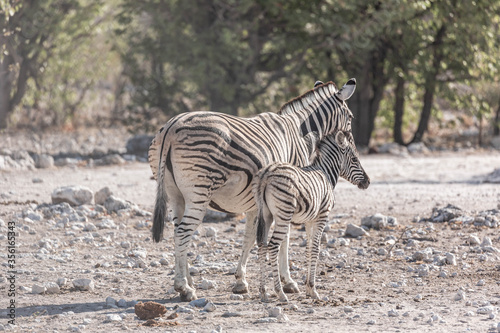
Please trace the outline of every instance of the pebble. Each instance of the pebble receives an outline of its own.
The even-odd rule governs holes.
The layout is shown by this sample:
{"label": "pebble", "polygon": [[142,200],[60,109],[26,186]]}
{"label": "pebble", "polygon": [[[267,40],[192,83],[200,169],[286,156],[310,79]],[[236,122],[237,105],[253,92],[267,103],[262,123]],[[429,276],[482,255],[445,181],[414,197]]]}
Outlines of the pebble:
{"label": "pebble", "polygon": [[72,281],[73,285],[76,288],[74,289],[85,291],[93,291],[95,287],[94,281],[91,279],[86,278],[82,278],[80,279],[76,279]]}
{"label": "pebble", "polygon": [[480,279],[477,283],[476,285],[479,286],[484,286],[485,285],[485,281],[482,279]]}
{"label": "pebble", "polygon": [[446,258],[446,262],[447,264],[456,266],[457,265],[456,256],[452,253],[447,253],[445,254]]}
{"label": "pebble", "polygon": [[473,246],[478,245],[480,244],[480,240],[479,239],[476,235],[472,234],[473,235],[470,235],[467,241],[469,244],[469,245]]}
{"label": "pebble", "polygon": [[274,307],[268,310],[269,317],[277,317],[283,313],[283,312],[281,307]]}
{"label": "pebble", "polygon": [[203,290],[207,290],[216,288],[217,286],[216,282],[211,280],[203,279],[200,284],[199,287],[200,288]]}
{"label": "pebble", "polygon": [[367,231],[360,227],[353,224],[349,224],[346,226],[345,235],[347,236],[355,238],[369,235]]}
{"label": "pebble", "polygon": [[243,300],[243,295],[237,294],[231,294],[230,299],[230,300],[234,300],[238,301]]}
{"label": "pebble", "polygon": [[417,302],[421,301],[423,298],[421,294],[417,294],[414,298],[413,300]]}
{"label": "pebble", "polygon": [[187,313],[189,314],[194,313],[194,310],[190,307],[179,306],[176,310],[177,313]]}
{"label": "pebble", "polygon": [[108,296],[105,301],[107,306],[110,307],[116,307],[117,301],[113,298],[109,296]]}
{"label": "pebble", "polygon": [[58,284],[55,282],[49,282],[45,285],[46,289],[46,292],[49,294],[55,294],[60,292],[60,288]]}
{"label": "pebble", "polygon": [[195,300],[194,300],[190,302],[189,303],[190,306],[197,307],[201,307],[199,308],[205,307],[205,306],[208,302],[209,301],[205,298],[200,298]]}
{"label": "pebble", "polygon": [[204,307],[203,310],[207,312],[212,312],[216,310],[216,306],[213,302],[209,301]]}
{"label": "pebble", "polygon": [[361,225],[367,227],[371,229],[372,228],[378,230],[384,229],[388,227],[393,227],[398,225],[397,220],[397,219],[391,216],[386,216],[382,214],[378,213],[375,214],[370,216],[363,217],[361,220]]}
{"label": "pebble", "polygon": [[343,310],[344,310],[345,313],[350,313],[354,312],[354,308],[351,306],[344,306]]}
{"label": "pebble", "polygon": [[112,195],[110,195],[105,201],[103,205],[107,210],[109,213],[115,212],[115,213],[121,210],[131,208],[131,204],[124,200],[116,197]]}
{"label": "pebble", "polygon": [[207,227],[209,228],[205,228],[205,236],[208,237],[215,237],[217,233],[217,230],[213,227]]}
{"label": "pebble", "polygon": [[466,299],[466,295],[464,291],[463,290],[459,290],[455,295],[453,299],[456,301],[462,301]]}
{"label": "pebble", "polygon": [[399,315],[399,314],[396,310],[392,309],[388,311],[388,316],[391,317],[398,317]]}
{"label": "pebble", "polygon": [[107,313],[105,322],[121,322],[123,319],[120,315],[116,314],[108,314]]}
{"label": "pebble", "polygon": [[78,206],[92,203],[93,196],[93,192],[89,189],[83,186],[65,186],[57,188],[52,192],[51,198],[53,204],[63,203],[64,202],[68,203],[73,206]]}
{"label": "pebble", "polygon": [[47,289],[46,288],[45,286],[37,284],[33,284],[31,288],[33,294],[40,294],[45,293]]}
{"label": "pebble", "polygon": [[94,197],[95,201],[95,204],[100,205],[104,205],[105,202],[107,198],[113,194],[109,188],[110,187],[104,187],[95,193]]}

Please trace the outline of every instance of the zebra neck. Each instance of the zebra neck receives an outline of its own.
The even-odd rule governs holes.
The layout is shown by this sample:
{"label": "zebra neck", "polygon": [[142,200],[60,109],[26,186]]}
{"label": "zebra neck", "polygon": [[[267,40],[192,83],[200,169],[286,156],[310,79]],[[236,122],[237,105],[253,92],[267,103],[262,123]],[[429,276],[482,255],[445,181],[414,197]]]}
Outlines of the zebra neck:
{"label": "zebra neck", "polygon": [[317,105],[311,105],[302,112],[297,115],[300,117],[300,131],[303,137],[310,133],[316,133],[320,140],[326,135],[330,133],[335,129],[339,127],[337,114],[339,109],[335,107],[338,103],[333,95]]}
{"label": "zebra neck", "polygon": [[327,177],[333,188],[335,188],[336,184],[337,184],[340,172],[340,167],[341,161],[336,158],[320,158],[314,162],[311,166],[311,168],[322,171]]}

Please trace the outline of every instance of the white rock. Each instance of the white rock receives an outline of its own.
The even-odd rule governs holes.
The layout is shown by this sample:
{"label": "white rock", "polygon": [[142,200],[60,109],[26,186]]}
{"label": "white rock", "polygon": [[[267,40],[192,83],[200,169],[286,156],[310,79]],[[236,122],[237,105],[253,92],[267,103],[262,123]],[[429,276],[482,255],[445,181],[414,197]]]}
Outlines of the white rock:
{"label": "white rock", "polygon": [[58,284],[55,282],[48,282],[46,285],[46,292],[49,294],[56,294],[60,292],[60,288]]}
{"label": "white rock", "polygon": [[82,278],[80,279],[76,279],[72,281],[73,285],[76,288],[74,289],[85,291],[93,291],[95,286],[94,283],[95,282],[91,279],[86,278]]}
{"label": "white rock", "polygon": [[108,314],[107,313],[105,322],[119,322],[123,320],[121,316],[117,314]]}
{"label": "white rock", "polygon": [[216,288],[217,285],[216,282],[210,280],[204,279],[203,279],[200,284],[199,287],[200,288],[203,290],[207,290]]}
{"label": "white rock", "polygon": [[480,243],[480,242],[479,238],[475,235],[470,235],[468,239],[467,240],[468,243],[472,246],[479,245]]}
{"label": "white rock", "polygon": [[86,223],[83,229],[83,231],[92,232],[92,231],[96,231],[97,229],[97,227],[92,223]]}
{"label": "white rock", "polygon": [[99,205],[104,205],[105,201],[113,194],[111,191],[108,187],[104,187],[95,193],[95,203]]}
{"label": "white rock", "polygon": [[351,306],[344,306],[343,310],[344,310],[345,313],[350,313],[354,312],[354,308]]}
{"label": "white rock", "polygon": [[62,287],[66,285],[67,283],[67,278],[59,278],[56,280],[56,284],[57,283],[59,287]]}
{"label": "white rock", "polygon": [[407,149],[410,154],[417,154],[426,153],[430,150],[425,146],[425,144],[421,142],[415,142],[417,143],[412,143],[407,146]]}
{"label": "white rock", "polygon": [[392,309],[389,311],[388,312],[388,316],[391,317],[398,317],[399,315],[399,314],[396,310]]}
{"label": "white rock", "polygon": [[104,207],[109,211],[107,212],[118,212],[118,211],[123,209],[127,209],[131,207],[130,203],[122,199],[115,197],[112,195],[106,199],[104,203]]}
{"label": "white rock", "polygon": [[464,291],[463,290],[459,290],[455,296],[454,295],[454,300],[457,301],[462,301],[466,299],[466,295]]}
{"label": "white rock", "polygon": [[282,308],[280,307],[274,307],[268,310],[269,316],[270,317],[275,317],[275,318],[282,314]]}
{"label": "white rock", "polygon": [[64,202],[68,203],[74,206],[78,206],[91,203],[93,198],[93,192],[86,187],[82,186],[66,186],[60,187],[55,189],[51,195],[52,203],[56,204]]}
{"label": "white rock", "polygon": [[52,168],[54,165],[54,159],[52,156],[44,154],[40,154],[42,155],[37,155],[35,158],[35,167],[38,168]]}
{"label": "white rock", "polygon": [[490,246],[489,247],[493,246],[492,245],[492,242],[490,238],[488,237],[484,237],[482,242],[480,246],[483,248],[486,247]]}
{"label": "white rock", "polygon": [[446,258],[446,262],[447,264],[456,266],[457,264],[456,258],[454,254],[452,253],[447,253],[445,254]]}
{"label": "white rock", "polygon": [[209,301],[204,307],[203,310],[207,312],[212,312],[216,310],[216,306],[213,302]]}
{"label": "white rock", "polygon": [[113,298],[109,296],[105,299],[107,300],[105,301],[107,306],[116,306],[117,301]]}
{"label": "white rock", "polygon": [[189,305],[195,307],[199,307],[201,308],[205,306],[208,302],[209,301],[205,298],[201,298],[194,300],[190,302],[189,301]]}
{"label": "white rock", "polygon": [[495,312],[495,308],[494,307],[490,305],[491,306],[486,306],[478,308],[477,311],[478,314],[484,314],[482,315],[493,313]]}
{"label": "white rock", "polygon": [[205,228],[205,236],[208,237],[215,237],[217,233],[217,230],[213,227],[207,227],[209,228]]}
{"label": "white rock", "polygon": [[353,224],[348,224],[345,231],[345,235],[348,236],[356,238],[361,236],[365,236],[368,235],[368,232],[362,228]]}
{"label": "white rock", "polygon": [[116,225],[112,219],[104,219],[97,223],[96,226],[97,228],[102,229],[116,229]]}
{"label": "white rock", "polygon": [[33,294],[41,294],[46,292],[46,287],[42,285],[37,284],[33,284],[31,288]]}
{"label": "white rock", "polygon": [[230,299],[231,300],[237,300],[235,301],[243,300],[243,295],[237,294],[231,294]]}

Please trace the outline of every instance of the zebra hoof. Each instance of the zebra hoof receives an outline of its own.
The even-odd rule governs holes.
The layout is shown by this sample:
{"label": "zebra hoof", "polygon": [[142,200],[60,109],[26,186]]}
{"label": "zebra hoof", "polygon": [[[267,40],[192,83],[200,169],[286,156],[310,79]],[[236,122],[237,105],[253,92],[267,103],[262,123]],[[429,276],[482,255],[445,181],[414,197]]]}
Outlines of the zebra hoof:
{"label": "zebra hoof", "polygon": [[195,291],[186,291],[185,293],[181,293],[180,296],[180,300],[183,302],[189,302],[193,300],[196,300],[197,298]]}
{"label": "zebra hoof", "polygon": [[238,294],[245,294],[249,292],[248,287],[248,283],[240,281],[237,281],[235,285],[232,290],[233,293]]}
{"label": "zebra hoof", "polygon": [[297,283],[294,281],[288,283],[283,286],[283,291],[286,293],[299,293],[299,289]]}

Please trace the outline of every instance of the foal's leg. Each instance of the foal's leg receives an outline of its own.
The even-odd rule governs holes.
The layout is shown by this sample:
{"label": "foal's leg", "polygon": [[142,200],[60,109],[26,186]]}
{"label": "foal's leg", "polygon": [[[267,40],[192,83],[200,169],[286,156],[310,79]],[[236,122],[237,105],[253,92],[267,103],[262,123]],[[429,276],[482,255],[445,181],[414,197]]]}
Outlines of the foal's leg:
{"label": "foal's leg", "polygon": [[278,256],[281,244],[286,237],[289,232],[289,227],[290,221],[288,220],[285,221],[280,218],[276,216],[275,227],[272,238],[269,242],[269,256],[272,267],[273,276],[274,280],[274,284],[275,290],[278,295],[280,301],[285,303],[288,302],[288,299],[284,292],[281,284],[280,275],[278,264]]}
{"label": "foal's leg", "polygon": [[283,289],[285,293],[298,293],[299,291],[297,283],[291,278],[289,266],[288,250],[289,244],[290,233],[287,233],[287,235],[284,239],[281,247],[279,253],[279,268],[281,279],[284,284]]}
{"label": "foal's leg", "polygon": [[327,222],[327,215],[322,215],[318,217],[318,220],[309,222],[306,225],[306,229],[308,234],[307,245],[307,259],[309,263],[308,269],[308,273],[306,283],[306,295],[314,299],[319,299],[319,296],[316,290],[315,285],[315,277],[322,233]]}

